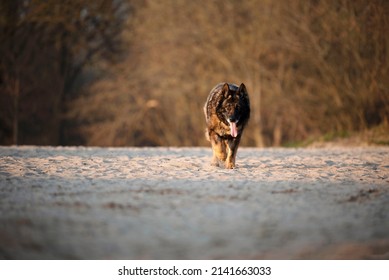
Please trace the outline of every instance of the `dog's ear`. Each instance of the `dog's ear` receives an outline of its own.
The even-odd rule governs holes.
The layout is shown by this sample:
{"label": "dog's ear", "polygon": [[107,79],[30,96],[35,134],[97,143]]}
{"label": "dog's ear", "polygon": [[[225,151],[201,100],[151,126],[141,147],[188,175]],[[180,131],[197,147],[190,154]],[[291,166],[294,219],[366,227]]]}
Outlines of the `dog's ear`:
{"label": "dog's ear", "polygon": [[225,83],[222,88],[222,95],[225,97],[227,97],[229,92],[229,87],[228,83]]}
{"label": "dog's ear", "polygon": [[245,83],[241,83],[241,84],[238,90],[238,93],[242,95],[240,96],[246,96],[248,95],[247,90],[244,84]]}

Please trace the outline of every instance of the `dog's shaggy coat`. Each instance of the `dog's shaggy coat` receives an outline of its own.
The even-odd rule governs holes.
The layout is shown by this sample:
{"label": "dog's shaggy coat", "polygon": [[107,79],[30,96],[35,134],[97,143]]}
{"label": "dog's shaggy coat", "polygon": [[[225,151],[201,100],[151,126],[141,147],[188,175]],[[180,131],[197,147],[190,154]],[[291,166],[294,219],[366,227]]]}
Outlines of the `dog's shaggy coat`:
{"label": "dog's shaggy coat", "polygon": [[213,153],[212,165],[220,166],[218,165],[223,162],[226,168],[231,169],[235,167],[235,160],[237,151],[243,131],[250,117],[250,106],[249,97],[245,86],[243,83],[239,86],[228,83],[218,83],[210,92],[204,107],[204,112],[206,120],[207,129],[206,130],[206,137],[211,142]]}

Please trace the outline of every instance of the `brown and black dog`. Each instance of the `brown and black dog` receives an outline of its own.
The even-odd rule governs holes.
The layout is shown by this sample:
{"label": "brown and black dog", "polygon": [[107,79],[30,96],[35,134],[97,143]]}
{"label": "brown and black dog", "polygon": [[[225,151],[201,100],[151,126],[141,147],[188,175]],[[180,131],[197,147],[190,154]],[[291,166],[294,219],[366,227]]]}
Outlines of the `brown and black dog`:
{"label": "brown and black dog", "polygon": [[207,139],[211,142],[213,153],[212,165],[219,166],[220,162],[224,163],[226,168],[231,169],[235,167],[235,160],[237,151],[244,128],[248,122],[250,115],[250,106],[249,97],[245,86],[243,83],[238,87],[237,85],[229,83],[218,83],[210,92],[204,107],[204,112],[207,126],[206,135]]}

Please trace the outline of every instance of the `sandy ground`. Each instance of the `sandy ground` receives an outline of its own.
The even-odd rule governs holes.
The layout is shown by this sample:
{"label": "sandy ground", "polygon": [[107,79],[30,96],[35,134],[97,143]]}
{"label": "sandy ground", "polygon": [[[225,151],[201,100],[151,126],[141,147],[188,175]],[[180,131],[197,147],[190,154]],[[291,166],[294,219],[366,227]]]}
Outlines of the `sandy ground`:
{"label": "sandy ground", "polygon": [[241,148],[238,153],[237,169],[227,170],[210,166],[211,148],[110,148],[0,147],[0,258],[5,259],[258,259],[389,259],[389,148],[382,147],[314,149],[263,149]]}

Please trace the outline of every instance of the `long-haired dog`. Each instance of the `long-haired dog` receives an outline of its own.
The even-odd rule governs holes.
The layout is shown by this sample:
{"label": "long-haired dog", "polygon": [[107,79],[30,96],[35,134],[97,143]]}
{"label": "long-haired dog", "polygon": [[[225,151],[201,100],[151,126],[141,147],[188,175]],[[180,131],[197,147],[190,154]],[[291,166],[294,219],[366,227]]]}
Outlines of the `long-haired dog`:
{"label": "long-haired dog", "polygon": [[219,166],[220,163],[224,163],[226,168],[231,169],[235,167],[235,160],[238,148],[244,128],[248,122],[250,115],[250,106],[249,97],[245,86],[243,83],[239,86],[228,83],[218,83],[210,92],[204,107],[204,111],[207,127],[206,134],[207,140],[211,142],[213,153],[212,165]]}

